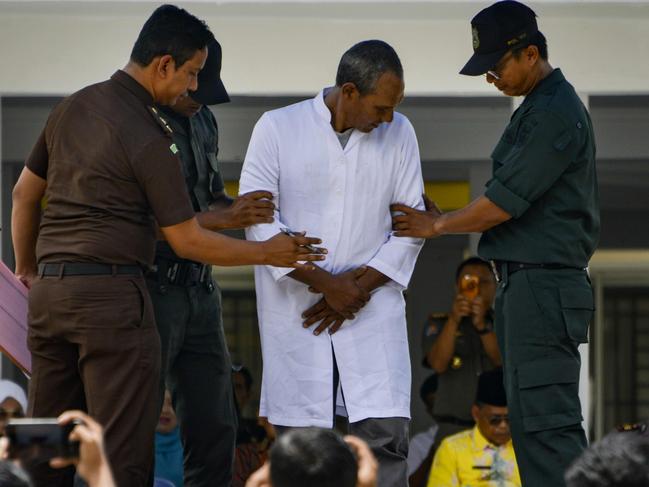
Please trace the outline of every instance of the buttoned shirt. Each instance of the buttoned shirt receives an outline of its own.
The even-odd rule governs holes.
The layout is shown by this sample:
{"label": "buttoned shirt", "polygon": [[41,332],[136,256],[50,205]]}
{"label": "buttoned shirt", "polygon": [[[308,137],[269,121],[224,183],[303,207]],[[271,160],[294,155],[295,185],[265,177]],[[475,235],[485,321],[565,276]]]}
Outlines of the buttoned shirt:
{"label": "buttoned shirt", "polygon": [[264,114],[254,129],[242,171],[239,191],[267,190],[273,194],[276,210],[274,223],[251,226],[246,232],[249,239],[264,240],[278,233],[282,226],[319,237],[329,252],[320,266],[335,275],[366,264],[386,275],[391,281],[372,292],[372,298],[353,320],[346,321],[337,333],[313,335],[313,329],[303,329],[301,314],[323,296],[311,293],[306,285],[287,276],[293,269],[260,266],[255,269],[258,313],[264,363],[261,399],[261,415],[268,416],[271,423],[288,426],[314,426],[331,427],[333,422],[333,347],[340,375],[340,380],[350,423],[370,417],[410,417],[410,364],[403,292],[409,281],[423,240],[392,236],[390,204],[398,202],[422,209],[423,180],[416,137],[412,126],[403,114],[395,113],[393,123],[385,123],[367,134],[355,130],[343,150],[331,125],[331,114],[320,92],[315,98]]}
{"label": "buttoned shirt", "polygon": [[39,262],[95,262],[149,266],[153,263],[155,236],[155,219],[160,226],[171,226],[192,218],[194,213],[185,188],[180,163],[176,155],[170,129],[153,106],[153,99],[146,89],[124,71],[118,71],[108,80],[85,88],[64,99],[52,112],[43,131],[26,162],[28,169],[47,181],[46,193],[47,205],[42,215],[36,251]]}
{"label": "buttoned shirt", "polygon": [[490,443],[482,434],[477,425],[473,428],[456,434],[443,440],[435,455],[428,482],[426,487],[518,487],[522,485],[511,439],[506,445],[498,446]]}
{"label": "buttoned shirt", "polygon": [[598,188],[595,161],[595,141],[590,116],[575,91],[558,68],[534,87],[516,111],[491,155],[493,162],[493,177],[487,184],[486,197],[511,215],[511,219],[492,228],[484,233],[479,244],[479,255],[486,259],[534,263],[557,264],[573,267],[586,267],[599,239],[600,225]]}

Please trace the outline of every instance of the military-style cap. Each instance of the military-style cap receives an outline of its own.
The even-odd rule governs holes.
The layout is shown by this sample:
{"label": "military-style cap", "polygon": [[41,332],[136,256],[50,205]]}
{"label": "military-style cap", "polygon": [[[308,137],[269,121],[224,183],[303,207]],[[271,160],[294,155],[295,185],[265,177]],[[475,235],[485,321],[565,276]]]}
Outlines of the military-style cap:
{"label": "military-style cap", "polygon": [[195,92],[190,92],[189,96],[198,103],[205,105],[214,105],[229,102],[230,98],[220,77],[221,66],[222,62],[222,50],[218,41],[214,40],[208,45],[208,56],[205,65],[198,75],[198,88]]}
{"label": "military-style cap", "polygon": [[503,381],[503,373],[502,368],[497,368],[490,371],[483,372],[479,377],[476,398],[476,403],[480,403],[500,407],[507,407],[507,401]]}
{"label": "military-style cap", "polygon": [[474,76],[485,74],[488,70],[492,69],[505,54],[509,50],[528,41],[538,32],[538,28],[534,11],[522,3],[511,0],[504,0],[496,3],[480,11],[471,21],[474,54],[462,69],[459,74]]}

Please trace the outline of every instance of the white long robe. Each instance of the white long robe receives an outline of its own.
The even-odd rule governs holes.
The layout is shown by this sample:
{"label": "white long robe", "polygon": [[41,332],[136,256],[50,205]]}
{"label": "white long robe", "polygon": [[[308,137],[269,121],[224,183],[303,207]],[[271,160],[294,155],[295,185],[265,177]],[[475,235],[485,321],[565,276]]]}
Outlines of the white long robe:
{"label": "white long robe", "polygon": [[255,127],[243,167],[240,183],[240,194],[255,190],[266,190],[272,192],[277,209],[274,223],[251,226],[246,233],[249,240],[264,240],[278,233],[282,226],[321,238],[329,252],[321,267],[335,274],[364,265],[372,266],[392,280],[373,292],[371,299],[352,321],[346,321],[336,334],[313,336],[313,329],[303,329],[301,314],[320,299],[322,295],[310,293],[305,285],[287,276],[293,269],[256,266],[255,273],[258,313],[264,364],[260,414],[277,425],[331,427],[333,419],[333,347],[340,374],[340,381],[350,422],[383,417],[410,417],[411,374],[403,292],[408,284],[423,240],[392,237],[389,204],[398,202],[423,209],[423,184],[417,140],[411,124],[403,115],[395,112],[393,122],[381,125],[368,134],[354,131],[344,150],[330,125],[331,115],[320,92],[315,98],[263,114]]}

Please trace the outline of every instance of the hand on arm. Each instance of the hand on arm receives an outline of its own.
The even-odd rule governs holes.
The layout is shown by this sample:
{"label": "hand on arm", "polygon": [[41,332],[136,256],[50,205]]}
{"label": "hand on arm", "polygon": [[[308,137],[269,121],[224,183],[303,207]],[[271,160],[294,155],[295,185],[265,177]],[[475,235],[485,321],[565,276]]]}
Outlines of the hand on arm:
{"label": "hand on arm", "polygon": [[[226,266],[245,265],[268,265],[280,267],[292,267],[303,270],[311,270],[314,266],[307,262],[324,260],[325,256],[319,253],[314,253],[304,246],[322,243],[320,239],[306,236],[290,236],[280,233],[267,240],[259,242],[247,241],[232,238],[206,230],[199,225],[195,217],[178,224],[161,228],[166,239],[180,257],[207,263]],[[326,249],[321,249],[322,253],[326,254]]]}
{"label": "hand on arm", "polygon": [[210,230],[235,229],[246,228],[254,224],[271,223],[275,220],[273,217],[275,206],[272,201],[273,195],[267,191],[251,191],[232,200],[223,193],[223,197],[216,200],[215,204],[211,206],[209,211],[203,212],[196,215],[201,226]]}
{"label": "hand on arm", "polygon": [[13,203],[11,223],[12,229],[12,238],[16,261],[15,274],[27,287],[31,287],[31,283],[37,272],[36,251],[36,244],[41,214],[40,205],[46,189],[47,184],[46,180],[38,176],[25,166],[12,192]]}
{"label": "hand on arm", "polygon": [[397,237],[408,237],[433,238],[446,234],[456,234],[478,232],[483,232],[510,219],[511,216],[484,196],[478,198],[465,207],[455,211],[443,213],[424,195],[426,211],[417,210],[401,204],[391,205],[391,211],[404,213],[393,217],[393,229]]}

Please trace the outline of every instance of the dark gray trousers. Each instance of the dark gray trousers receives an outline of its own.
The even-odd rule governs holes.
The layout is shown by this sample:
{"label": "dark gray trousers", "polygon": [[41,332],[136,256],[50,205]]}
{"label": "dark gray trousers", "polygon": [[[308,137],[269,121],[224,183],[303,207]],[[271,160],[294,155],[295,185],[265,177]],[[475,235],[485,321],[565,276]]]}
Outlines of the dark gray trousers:
{"label": "dark gray trousers", "polygon": [[160,408],[162,403],[162,395],[165,385],[171,392],[176,413],[179,421],[184,452],[184,487],[210,486],[219,487],[230,487],[232,480],[237,424],[231,377],[231,362],[222,325],[220,291],[217,286],[211,291],[203,284],[186,287],[160,283],[154,279],[146,279],[154,306],[156,322],[160,336],[162,363]]}

